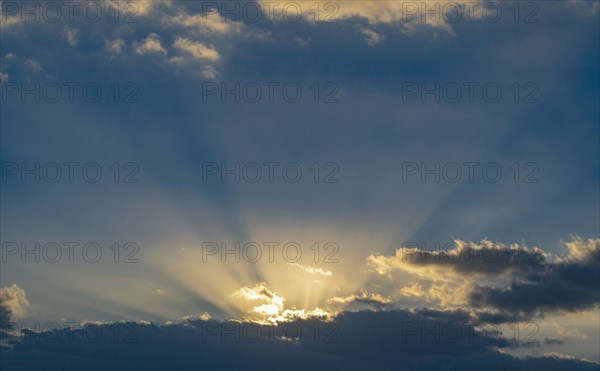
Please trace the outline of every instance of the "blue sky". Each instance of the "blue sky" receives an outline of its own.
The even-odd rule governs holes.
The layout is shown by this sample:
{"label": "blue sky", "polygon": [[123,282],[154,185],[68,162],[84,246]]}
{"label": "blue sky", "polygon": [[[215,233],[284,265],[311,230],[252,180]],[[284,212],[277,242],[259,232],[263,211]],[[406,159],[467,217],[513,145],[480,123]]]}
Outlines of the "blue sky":
{"label": "blue sky", "polygon": [[[157,341],[174,355],[195,343],[183,334],[185,321],[243,321],[268,326],[311,319],[340,326],[339,368],[401,368],[384,345],[354,356],[352,346],[364,347],[357,330],[378,321],[451,321],[459,313],[478,332],[482,322],[503,327],[508,344],[486,344],[480,349],[504,360],[506,367],[598,368],[598,353],[599,239],[599,3],[595,1],[510,2],[421,2],[363,0],[331,2],[96,1],[72,8],[65,2],[2,2],[0,50],[2,191],[1,198],[2,270],[2,320],[27,324],[73,321],[129,322],[143,325],[138,351]],[[220,252],[205,257],[209,242],[238,251],[249,242],[286,244],[292,242],[302,247],[301,260],[261,257],[257,262],[221,260]],[[302,367],[327,368],[333,361],[325,355],[329,348],[303,343],[299,351],[266,346],[243,362],[249,368],[270,368],[262,359],[284,351]],[[430,363],[405,354],[406,368],[436,368],[448,362],[455,368],[482,367],[476,345],[445,354],[446,343]],[[489,250],[509,258],[514,252],[538,254],[536,262],[503,264],[473,259],[466,265],[440,263],[440,258]],[[537,347],[510,343],[510,321],[539,326]],[[36,348],[0,347],[9,368],[35,368],[48,363],[44,355],[29,364],[21,357]],[[102,346],[83,355],[91,367],[144,367],[138,356],[123,356],[123,363],[98,364]],[[84,260],[79,246],[70,262],[65,242],[92,243],[102,254],[95,263]],[[404,248],[435,249],[438,244],[451,250],[431,253],[429,263],[402,259]],[[153,363],[187,368],[209,361],[183,357],[178,365],[164,358]],[[372,332],[392,349],[400,343],[375,325]],[[56,241],[63,255],[54,263],[42,246]],[[216,353],[241,355],[253,348],[220,346]],[[77,346],[44,350],[69,359]],[[40,253],[39,264],[34,253],[23,255],[24,246]],[[50,181],[58,166],[62,174],[55,183]],[[222,170],[237,168],[239,178]],[[261,10],[258,21],[248,11]],[[300,362],[309,353],[315,362]],[[332,250],[335,261],[323,260]],[[253,182],[257,166],[262,176]]]}

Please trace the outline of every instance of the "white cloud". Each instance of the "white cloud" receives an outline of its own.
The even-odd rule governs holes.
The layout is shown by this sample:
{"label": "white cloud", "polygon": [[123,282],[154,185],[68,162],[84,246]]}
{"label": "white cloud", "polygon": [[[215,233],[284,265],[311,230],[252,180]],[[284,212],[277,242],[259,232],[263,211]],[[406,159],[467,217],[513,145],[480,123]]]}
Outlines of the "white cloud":
{"label": "white cloud", "polygon": [[180,56],[175,56],[171,58],[170,57],[169,62],[173,64],[180,65],[184,63],[186,59]]}
{"label": "white cloud", "polygon": [[30,305],[26,295],[25,291],[15,284],[9,286],[0,288],[0,321],[7,322],[15,318],[24,318],[27,314],[27,309]]}
{"label": "white cloud", "polygon": [[561,337],[568,338],[575,338],[584,340],[588,337],[577,328],[569,329],[556,323],[557,322],[553,322],[553,326],[556,328],[557,332]]}
{"label": "white cloud", "polygon": [[15,25],[19,24],[23,24],[19,16],[15,16],[3,14],[1,14],[0,17],[0,29],[6,29]]}
{"label": "white cloud", "polygon": [[[413,27],[418,24],[444,28],[448,27],[447,19],[452,19],[459,6],[464,18],[468,11],[472,12],[474,18],[481,18],[481,0],[477,0],[467,3],[476,10],[470,10],[465,7],[465,3],[451,0],[444,0],[433,2],[420,2],[400,0],[390,0],[333,2],[325,0],[303,3],[292,1],[273,2],[269,0],[258,0],[264,14],[268,14],[272,20],[293,21],[297,13],[307,21],[332,22],[355,18],[362,18],[367,20],[369,24],[395,24]],[[318,8],[318,13],[314,10]]]}
{"label": "white cloud", "polygon": [[411,282],[406,286],[400,289],[400,293],[402,296],[411,297],[422,297],[426,294],[423,289],[423,285],[417,282]]}
{"label": "white cloud", "polygon": [[217,78],[218,74],[218,72],[214,67],[210,66],[204,66],[201,71],[201,76],[205,78],[210,80],[214,80]]}
{"label": "white cloud", "polygon": [[159,288],[157,288],[152,291],[152,293],[153,295],[162,296],[166,295],[166,292],[163,290]]}
{"label": "white cloud", "polygon": [[[211,319],[213,317],[207,312],[203,312],[203,313],[199,315],[185,316],[181,318],[182,320],[187,321],[191,321],[198,320],[207,321]],[[180,322],[175,322],[169,321],[169,322],[174,324]]]}
{"label": "white cloud", "polygon": [[114,14],[109,12],[109,8],[114,8],[117,4],[119,7],[119,15],[121,18],[126,17],[131,17],[132,19],[136,19],[140,16],[149,16],[160,7],[170,7],[173,5],[172,0],[163,0],[159,1],[145,0],[129,0],[125,2],[116,2],[112,0],[104,0],[107,14]]}
{"label": "white cloud", "polygon": [[294,37],[292,40],[298,44],[300,46],[304,48],[309,46],[310,44],[310,38],[306,39],[304,39],[300,37]]}
{"label": "white cloud", "polygon": [[220,59],[220,55],[212,46],[206,45],[200,42],[190,40],[186,38],[179,38],[174,42],[173,47],[189,54],[195,59],[217,61]]}
{"label": "white cloud", "polygon": [[121,54],[124,46],[125,46],[125,42],[122,38],[117,38],[113,40],[109,40],[105,38],[104,48],[108,51],[113,53],[116,54]]}
{"label": "white cloud", "polygon": [[155,33],[151,32],[143,41],[134,43],[134,47],[135,51],[139,54],[154,53],[167,54],[166,50],[162,47],[161,43],[161,39],[159,35]]}
{"label": "white cloud", "polygon": [[333,274],[332,272],[328,270],[324,270],[320,268],[314,268],[309,266],[305,266],[297,263],[288,263],[290,266],[298,268],[302,270],[307,273],[317,275],[328,276],[332,276]]}
{"label": "white cloud", "polygon": [[200,319],[204,321],[209,321],[207,320],[211,319],[211,315],[207,312],[202,313],[199,317]]}
{"label": "white cloud", "polygon": [[366,289],[361,289],[359,293],[351,295],[344,297],[339,297],[335,296],[329,300],[333,303],[344,304],[348,305],[353,303],[368,304],[378,306],[386,305],[392,303],[392,301],[389,297],[385,297],[379,294],[375,293],[369,293]]}
{"label": "white cloud", "polygon": [[591,258],[593,258],[593,254],[599,250],[600,250],[600,239],[589,239],[586,241],[576,236],[575,235],[573,241],[564,243],[569,252],[565,260],[572,261],[585,261]]}
{"label": "white cloud", "polygon": [[25,61],[28,67],[34,72],[39,72],[43,69],[42,68],[39,62],[33,58],[29,59],[25,59],[27,60]]}
{"label": "white cloud", "polygon": [[557,352],[548,352],[543,354],[544,357],[554,358],[555,359],[574,360],[577,358],[574,356]]}
{"label": "white cloud", "polygon": [[251,301],[263,301],[266,303],[253,308],[253,311],[261,315],[269,318],[278,316],[283,309],[285,299],[269,289],[265,283],[261,283],[253,287],[242,287],[231,296],[245,299]]}
{"label": "white cloud", "polygon": [[173,25],[178,25],[186,27],[202,33],[206,32],[210,33],[227,34],[237,34],[241,32],[244,26],[241,22],[237,22],[226,19],[216,12],[209,12],[206,13],[190,15],[186,13],[181,13],[173,17],[167,19],[166,23]]}
{"label": "white cloud", "polygon": [[381,42],[384,38],[384,36],[370,29],[366,28],[362,28],[361,27],[360,32],[367,36],[366,40],[367,44],[372,46],[377,44]]}
{"label": "white cloud", "polygon": [[232,297],[241,298],[253,302],[258,301],[264,303],[253,307],[252,312],[243,320],[248,320],[260,323],[273,323],[291,321],[300,318],[304,319],[313,317],[326,318],[331,314],[317,307],[312,310],[308,310],[293,308],[285,309],[284,306],[285,299],[274,292],[264,282],[258,284],[253,287],[243,287],[232,294]]}
{"label": "white cloud", "polygon": [[76,29],[72,29],[68,27],[66,27],[64,31],[65,37],[70,46],[74,46],[73,47],[77,45],[77,40],[78,30]]}

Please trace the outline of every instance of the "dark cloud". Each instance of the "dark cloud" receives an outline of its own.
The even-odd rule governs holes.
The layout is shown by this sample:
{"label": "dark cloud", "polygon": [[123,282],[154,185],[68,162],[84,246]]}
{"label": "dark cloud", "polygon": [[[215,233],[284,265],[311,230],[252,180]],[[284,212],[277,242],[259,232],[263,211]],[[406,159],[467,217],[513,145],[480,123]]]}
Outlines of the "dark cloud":
{"label": "dark cloud", "polygon": [[0,323],[5,323],[10,322],[12,316],[12,312],[10,308],[2,302],[0,302]]}
{"label": "dark cloud", "polygon": [[15,284],[11,285],[13,286],[0,287],[0,335],[7,330],[11,330],[13,326],[13,320],[17,317],[21,317],[26,314],[29,303],[26,296],[25,291]]}
{"label": "dark cloud", "polygon": [[444,246],[437,251],[427,251],[423,249],[405,248],[398,250],[397,257],[407,264],[419,266],[433,266],[450,269],[458,273],[478,273],[488,275],[497,275],[509,272],[526,273],[533,273],[541,270],[546,260],[544,253],[538,249],[529,249],[523,246],[509,246],[491,243],[486,241],[480,244],[457,241],[455,243]]}
{"label": "dark cloud", "polygon": [[[476,309],[480,321],[488,323],[497,323],[541,317],[551,313],[570,312],[591,309],[600,302],[600,240],[594,239],[584,240],[576,237],[572,241],[564,244],[569,250],[565,257],[555,257],[538,248],[529,249],[523,246],[511,246],[484,241],[480,244],[457,241],[450,249],[438,251],[425,251],[418,248],[401,248],[392,256],[373,255],[369,257],[370,265],[382,275],[397,269],[416,274],[430,282],[440,290],[451,290],[467,304]],[[417,294],[434,300],[439,298],[419,287]],[[451,299],[447,304],[456,305]]]}
{"label": "dark cloud", "polygon": [[600,302],[600,240],[583,241],[578,239],[568,245],[571,249],[569,257],[558,261],[545,264],[540,272],[534,274],[520,275],[515,276],[509,287],[475,286],[469,297],[471,304],[476,307],[492,307],[508,318],[542,316],[548,313],[564,311],[575,311],[589,309]]}
{"label": "dark cloud", "polygon": [[0,348],[3,369],[161,369],[407,369],[525,369],[597,369],[598,364],[567,357],[552,356],[517,358],[498,351],[517,346],[504,338],[486,335],[469,324],[466,312],[420,311],[383,311],[343,312],[331,322],[315,320],[299,320],[274,327],[240,322],[190,321],[174,324],[139,324],[127,323],[99,325],[90,330],[58,330],[41,334],[28,331],[23,332],[23,338],[11,348]]}

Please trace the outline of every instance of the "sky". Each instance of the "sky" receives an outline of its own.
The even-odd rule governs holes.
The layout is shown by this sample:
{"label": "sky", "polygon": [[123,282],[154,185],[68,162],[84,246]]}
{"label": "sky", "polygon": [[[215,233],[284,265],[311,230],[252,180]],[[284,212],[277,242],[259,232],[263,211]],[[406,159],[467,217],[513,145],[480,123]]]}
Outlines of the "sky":
{"label": "sky", "polygon": [[0,368],[11,369],[595,369],[600,367],[600,222],[599,1],[388,1],[384,0],[238,1],[0,1]]}

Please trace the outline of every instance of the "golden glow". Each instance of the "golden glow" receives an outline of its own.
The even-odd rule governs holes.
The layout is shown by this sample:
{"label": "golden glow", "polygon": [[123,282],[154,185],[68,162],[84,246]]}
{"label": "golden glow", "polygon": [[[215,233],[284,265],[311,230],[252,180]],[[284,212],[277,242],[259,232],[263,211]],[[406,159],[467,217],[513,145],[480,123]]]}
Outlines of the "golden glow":
{"label": "golden glow", "polygon": [[298,319],[305,319],[313,317],[328,318],[332,315],[319,307],[309,311],[302,309],[293,308],[289,309],[284,309],[284,305],[285,299],[269,289],[265,283],[260,283],[253,287],[243,287],[236,291],[232,296],[238,298],[242,298],[250,302],[261,301],[266,303],[253,307],[252,312],[244,316],[243,320],[255,322],[263,324],[272,324],[280,322],[292,321]]}

